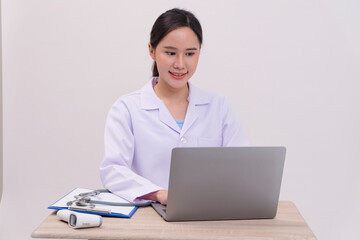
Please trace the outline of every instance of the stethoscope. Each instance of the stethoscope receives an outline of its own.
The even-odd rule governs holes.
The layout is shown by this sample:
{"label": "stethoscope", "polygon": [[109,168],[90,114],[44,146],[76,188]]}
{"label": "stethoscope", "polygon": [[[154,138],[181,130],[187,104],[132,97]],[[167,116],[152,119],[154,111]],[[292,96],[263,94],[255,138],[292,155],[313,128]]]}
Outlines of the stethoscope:
{"label": "stethoscope", "polygon": [[67,202],[67,206],[71,206],[75,204],[76,206],[80,207],[84,207],[95,208],[95,204],[100,204],[114,206],[130,206],[135,207],[133,206],[139,207],[143,207],[151,205],[151,201],[145,202],[136,203],[130,202],[126,203],[116,202],[100,201],[96,200],[92,200],[91,197],[99,195],[101,193],[110,193],[110,191],[106,189],[98,189],[100,190],[95,190],[90,192],[82,193],[79,194],[74,196],[76,200],[74,200]]}

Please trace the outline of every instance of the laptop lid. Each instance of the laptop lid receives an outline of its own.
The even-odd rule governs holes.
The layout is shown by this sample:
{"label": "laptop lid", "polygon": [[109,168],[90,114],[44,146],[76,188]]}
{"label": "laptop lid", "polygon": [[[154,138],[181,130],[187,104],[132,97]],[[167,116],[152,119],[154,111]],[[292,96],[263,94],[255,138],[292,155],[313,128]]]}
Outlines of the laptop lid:
{"label": "laptop lid", "polygon": [[285,158],[286,151],[285,147],[205,147],[203,148],[174,148],[172,154],[169,183],[168,196],[165,218],[168,221],[209,220],[274,218],[276,215]]}

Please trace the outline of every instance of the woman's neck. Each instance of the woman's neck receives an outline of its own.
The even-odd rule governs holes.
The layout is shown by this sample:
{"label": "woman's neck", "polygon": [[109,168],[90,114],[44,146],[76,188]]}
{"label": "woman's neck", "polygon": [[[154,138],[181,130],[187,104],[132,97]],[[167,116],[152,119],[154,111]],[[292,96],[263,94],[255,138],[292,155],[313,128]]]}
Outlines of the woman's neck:
{"label": "woman's neck", "polygon": [[160,81],[154,86],[154,90],[157,96],[162,100],[167,102],[171,102],[173,103],[187,101],[189,93],[189,88],[187,83],[183,88],[177,89],[173,88],[166,84],[161,81]]}
{"label": "woman's neck", "polygon": [[175,119],[180,120],[184,120],[186,115],[188,104],[188,102],[189,88],[187,83],[183,88],[179,89],[175,89],[159,81],[157,85],[154,86],[154,90],[156,94],[164,103],[170,113],[173,117]]}

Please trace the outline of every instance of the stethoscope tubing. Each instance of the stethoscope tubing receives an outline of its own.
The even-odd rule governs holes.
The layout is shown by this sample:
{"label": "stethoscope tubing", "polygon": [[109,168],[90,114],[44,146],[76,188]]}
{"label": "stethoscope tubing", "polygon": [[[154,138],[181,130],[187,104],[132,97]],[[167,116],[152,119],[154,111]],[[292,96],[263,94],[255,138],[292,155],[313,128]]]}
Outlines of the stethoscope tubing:
{"label": "stethoscope tubing", "polygon": [[[78,205],[82,204],[81,203],[81,200],[86,200],[86,203],[95,204],[100,204],[112,206],[119,206],[130,207],[128,206],[135,207],[144,207],[149,206],[151,205],[151,201],[135,203],[135,202],[122,203],[120,202],[113,202],[103,201],[93,200],[89,197],[98,195],[101,193],[110,193],[110,191],[106,189],[99,189],[90,192],[82,193],[74,197],[78,199],[78,200],[71,201],[71,205],[73,203],[79,203]],[[70,201],[68,204],[69,205]]]}
{"label": "stethoscope tubing", "polygon": [[145,207],[151,205],[151,202],[135,203],[132,202],[126,203],[110,202],[104,201],[90,200],[89,203],[96,204],[101,204],[113,206],[128,206]]}

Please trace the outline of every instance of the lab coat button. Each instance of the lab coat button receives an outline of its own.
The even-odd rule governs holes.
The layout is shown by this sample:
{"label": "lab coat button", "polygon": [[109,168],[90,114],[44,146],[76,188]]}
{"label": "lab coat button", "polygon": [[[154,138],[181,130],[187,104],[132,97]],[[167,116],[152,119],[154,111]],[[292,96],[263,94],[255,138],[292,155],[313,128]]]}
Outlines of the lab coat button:
{"label": "lab coat button", "polygon": [[187,142],[187,139],[183,137],[179,140],[184,144],[188,143]]}

